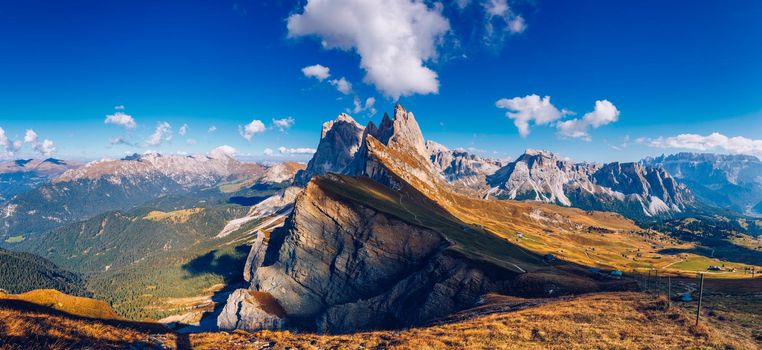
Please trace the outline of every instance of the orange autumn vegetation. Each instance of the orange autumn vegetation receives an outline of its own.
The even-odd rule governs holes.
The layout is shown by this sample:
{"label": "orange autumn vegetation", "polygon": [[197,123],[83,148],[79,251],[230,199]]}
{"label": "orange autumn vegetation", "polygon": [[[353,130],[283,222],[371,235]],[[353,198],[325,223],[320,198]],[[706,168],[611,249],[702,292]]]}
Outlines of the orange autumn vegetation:
{"label": "orange autumn vegetation", "polygon": [[685,348],[708,349],[755,349],[760,346],[752,338],[750,329],[740,329],[734,324],[708,318],[698,327],[693,327],[692,315],[688,310],[678,307],[667,307],[665,299],[642,293],[621,292],[617,293],[599,293],[552,299],[525,299],[491,294],[485,297],[483,305],[456,314],[435,324],[405,330],[361,332],[345,335],[325,335],[284,331],[265,331],[250,333],[238,331],[231,333],[223,332],[180,335],[163,330],[156,325],[122,321],[100,320],[73,316],[38,306],[31,307],[8,304],[10,300],[0,300],[0,348],[17,349],[40,348],[62,349],[86,347],[102,349],[135,347],[139,348],[250,349],[358,349],[499,349],[660,349]]}

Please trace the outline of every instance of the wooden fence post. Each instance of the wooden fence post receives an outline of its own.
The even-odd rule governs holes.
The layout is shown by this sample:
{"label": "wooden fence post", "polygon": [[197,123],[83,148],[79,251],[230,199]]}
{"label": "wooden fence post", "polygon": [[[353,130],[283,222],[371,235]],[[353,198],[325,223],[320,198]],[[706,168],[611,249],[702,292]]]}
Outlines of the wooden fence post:
{"label": "wooden fence post", "polygon": [[699,323],[702,304],[703,295],[704,281],[704,273],[700,273],[700,278],[699,297],[698,304],[696,318],[696,325],[698,326]]}

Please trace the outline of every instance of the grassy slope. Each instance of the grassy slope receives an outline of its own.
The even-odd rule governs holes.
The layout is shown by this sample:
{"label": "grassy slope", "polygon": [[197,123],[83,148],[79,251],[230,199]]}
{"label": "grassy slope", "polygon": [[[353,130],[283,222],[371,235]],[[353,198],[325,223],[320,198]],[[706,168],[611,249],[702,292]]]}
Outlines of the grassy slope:
{"label": "grassy slope", "polygon": [[[384,145],[371,137],[368,141],[370,155],[398,178],[410,184],[424,196],[434,201],[459,222],[479,229],[473,232],[487,232],[535,254],[552,254],[560,259],[582,265],[608,269],[617,269],[629,272],[635,270],[642,272],[653,268],[672,273],[696,272],[689,269],[681,269],[679,264],[686,259],[703,259],[701,255],[695,253],[696,244],[680,242],[669,236],[653,230],[643,230],[630,221],[617,214],[605,212],[589,211],[541,203],[500,200],[484,200],[458,192],[435,176],[421,177],[419,169],[427,168],[422,161],[404,152]],[[747,263],[735,263],[730,265],[737,268],[737,272],[718,275],[727,278],[749,277],[743,273],[743,268],[751,265]],[[473,250],[481,252],[481,247],[475,246]],[[462,241],[468,250],[468,241]],[[762,266],[762,261],[756,265]]]}
{"label": "grassy slope", "polygon": [[664,299],[641,293],[602,293],[552,299],[524,299],[494,295],[487,296],[484,304],[428,326],[398,331],[377,331],[333,336],[283,331],[263,331],[255,333],[235,332],[204,333],[188,335],[177,335],[150,324],[77,317],[33,304],[15,303],[0,299],[0,347],[13,349],[44,348],[58,349],[87,347],[103,349],[118,348],[162,348],[229,349],[252,348],[285,349],[289,348],[308,349],[318,348],[329,349],[572,349],[641,349],[645,348],[748,349],[758,348],[762,344],[753,342],[750,330],[738,324],[708,316],[700,327],[693,327],[691,310],[675,307],[667,308]]}
{"label": "grassy slope", "polygon": [[104,319],[119,319],[119,317],[108,304],[102,301],[89,298],[73,296],[51,289],[39,289],[19,294],[4,294],[0,293],[0,300],[10,300],[21,301],[47,307],[73,315],[77,316]]}

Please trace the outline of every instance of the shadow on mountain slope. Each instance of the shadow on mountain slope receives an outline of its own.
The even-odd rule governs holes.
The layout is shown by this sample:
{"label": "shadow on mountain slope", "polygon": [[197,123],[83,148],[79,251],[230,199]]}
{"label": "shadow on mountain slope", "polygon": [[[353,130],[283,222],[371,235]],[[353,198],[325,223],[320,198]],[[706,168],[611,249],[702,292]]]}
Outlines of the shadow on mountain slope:
{"label": "shadow on mountain slope", "polygon": [[684,253],[691,253],[710,258],[714,258],[727,261],[754,265],[762,261],[762,251],[760,251],[737,245],[725,239],[719,239],[708,238],[697,240],[699,246],[689,249],[673,248],[660,250],[658,253],[672,255]]}

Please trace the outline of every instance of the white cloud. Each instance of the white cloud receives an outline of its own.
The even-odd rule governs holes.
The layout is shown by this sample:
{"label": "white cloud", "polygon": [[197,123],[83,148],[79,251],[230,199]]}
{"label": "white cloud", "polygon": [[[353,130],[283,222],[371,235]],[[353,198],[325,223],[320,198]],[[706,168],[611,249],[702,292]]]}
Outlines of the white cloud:
{"label": "white cloud", "polygon": [[187,132],[188,126],[187,124],[184,124],[179,128],[178,133],[180,136],[184,136]]}
{"label": "white cloud", "polygon": [[48,139],[44,139],[42,143],[36,143],[34,147],[34,150],[40,154],[45,156],[48,157],[52,156],[55,153],[56,149],[54,142]]}
{"label": "white cloud", "polygon": [[172,137],[172,133],[170,124],[166,122],[159,122],[153,134],[152,133],[146,141],[146,144],[150,146],[155,146],[159,145],[164,141],[169,141]]}
{"label": "white cloud", "polygon": [[377,111],[374,107],[376,101],[374,97],[370,97],[365,100],[364,105],[358,96],[355,96],[353,100],[353,106],[352,113],[359,113],[364,111],[368,111],[368,115],[371,116],[375,115]]}
{"label": "white cloud", "polygon": [[236,149],[228,145],[223,145],[214,149],[209,152],[209,156],[218,159],[231,158],[235,157]]}
{"label": "white cloud", "polygon": [[287,118],[277,119],[272,119],[273,125],[277,128],[282,132],[288,129],[294,125],[296,120],[292,117],[285,117]]}
{"label": "white cloud", "polygon": [[330,77],[330,68],[326,67],[319,64],[314,64],[316,65],[309,66],[302,68],[302,73],[307,77],[314,78],[320,81],[322,81]]}
{"label": "white cloud", "polygon": [[736,154],[743,154],[754,155],[762,159],[762,139],[752,139],[741,136],[729,137],[717,132],[708,135],[690,134],[681,134],[669,137],[660,137],[655,139],[639,138],[635,142],[658,148],[673,148],[700,151],[721,151]]}
{"label": "white cloud", "polygon": [[507,28],[509,32],[514,33],[521,33],[525,30],[527,26],[525,21],[523,17],[521,16],[516,16],[508,21],[508,25]]}
{"label": "white cloud", "polygon": [[620,112],[612,103],[607,100],[597,100],[593,111],[585,114],[581,119],[573,119],[561,122],[557,126],[559,135],[566,138],[578,138],[590,141],[589,129],[593,129],[618,121]]}
{"label": "white cloud", "polygon": [[352,91],[352,84],[343,77],[339,78],[341,79],[334,79],[329,81],[329,83],[335,87],[338,91],[345,95],[350,94]]}
{"label": "white cloud", "polygon": [[281,146],[279,149],[280,154],[286,155],[295,154],[312,154],[316,152],[316,149],[312,148],[288,148]]}
{"label": "white cloud", "polygon": [[112,124],[119,125],[127,129],[132,129],[136,127],[136,123],[131,115],[126,114],[122,112],[117,112],[111,115],[107,115],[104,121],[105,124]]}
{"label": "white cloud", "polygon": [[21,141],[12,141],[8,138],[4,129],[0,126],[0,157],[5,158],[14,158],[15,152],[20,149],[22,145]]}
{"label": "white cloud", "polygon": [[217,129],[217,127],[213,125],[214,126],[210,126],[208,129],[208,132],[211,133],[216,131]]}
{"label": "white cloud", "polygon": [[273,155],[273,150],[270,148],[265,148],[263,152],[263,154],[269,156]]}
{"label": "white cloud", "polygon": [[124,110],[125,108],[125,106],[123,105],[118,105],[113,108],[116,110]]}
{"label": "white cloud", "polygon": [[186,144],[189,145],[194,145],[198,142],[194,139],[190,139],[190,138],[186,140]]}
{"label": "white cloud", "polygon": [[262,133],[266,130],[265,126],[263,122],[259,120],[251,120],[253,121],[244,126],[239,126],[239,132],[243,138],[250,142],[254,135],[258,133]]}
{"label": "white cloud", "polygon": [[523,97],[515,97],[510,99],[504,98],[499,99],[496,103],[496,107],[507,109],[505,116],[514,121],[514,125],[518,128],[519,133],[522,137],[526,137],[530,132],[530,124],[539,125],[545,125],[560,119],[566,115],[571,114],[571,112],[566,110],[560,110],[551,104],[549,95],[542,98],[534,94]]}
{"label": "white cloud", "polygon": [[357,52],[361,57],[360,65],[366,71],[365,82],[372,84],[386,95],[394,99],[407,95],[437,93],[439,88],[437,73],[424,65],[425,62],[437,58],[437,48],[443,37],[450,29],[449,21],[442,15],[442,5],[437,3],[431,8],[422,0],[308,0],[301,13],[289,16],[287,26],[290,37],[308,36],[313,35],[320,37],[323,47]]}
{"label": "white cloud", "polygon": [[514,13],[506,0],[486,0],[482,3],[485,13],[485,38],[487,42],[496,41],[502,41],[506,32],[513,34],[517,34],[523,32],[526,28],[526,24],[523,17]]}
{"label": "white cloud", "polygon": [[35,131],[31,129],[27,129],[24,136],[24,142],[29,143],[36,144],[38,139],[38,136]]}

